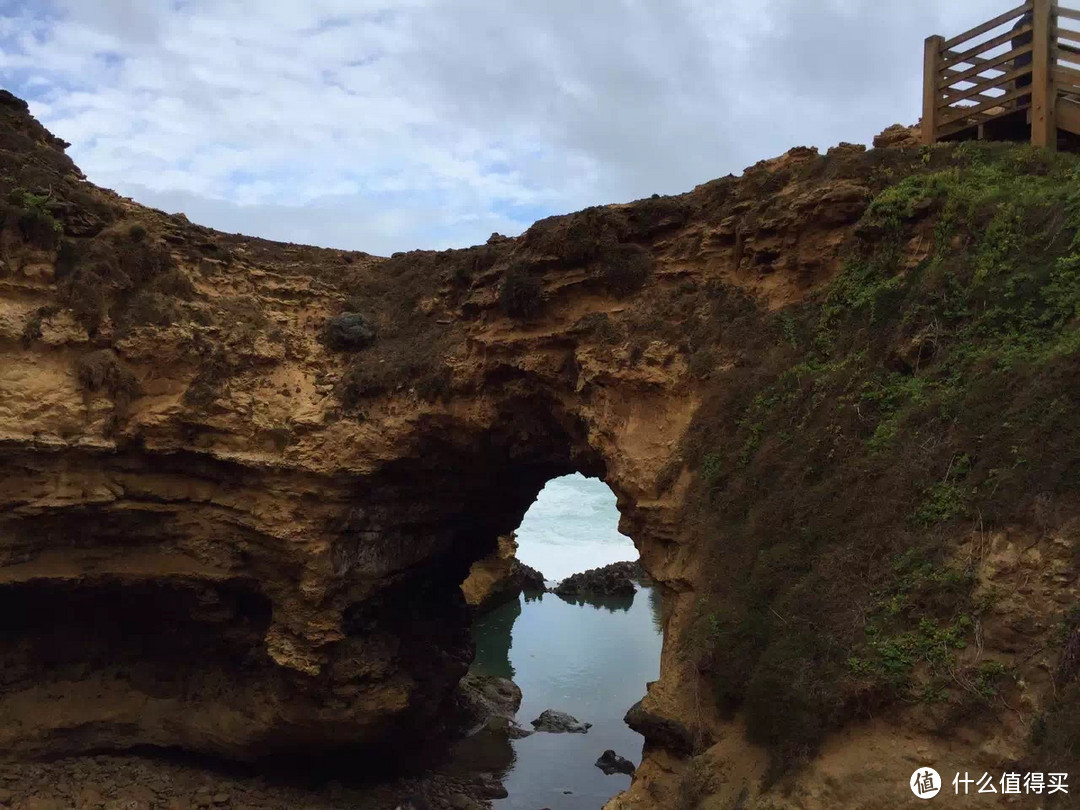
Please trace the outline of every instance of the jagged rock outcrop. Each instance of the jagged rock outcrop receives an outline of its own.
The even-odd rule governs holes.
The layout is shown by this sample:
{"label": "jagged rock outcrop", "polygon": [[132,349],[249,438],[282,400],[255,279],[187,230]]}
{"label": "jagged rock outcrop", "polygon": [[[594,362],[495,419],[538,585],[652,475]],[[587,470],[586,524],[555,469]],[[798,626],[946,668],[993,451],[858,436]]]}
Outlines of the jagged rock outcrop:
{"label": "jagged rock outcrop", "polygon": [[614,563],[601,567],[574,574],[561,581],[553,590],[557,595],[564,598],[633,596],[636,592],[634,581],[642,578],[644,574],[639,563],[634,561]]}
{"label": "jagged rock outcrop", "polygon": [[468,577],[462,584],[462,590],[467,604],[474,614],[482,614],[510,600],[517,599],[522,592],[539,593],[546,591],[546,584],[542,574],[516,558],[517,546],[514,534],[499,537],[497,550],[492,554],[474,563],[470,569]]}
{"label": "jagged rock outcrop", "polygon": [[565,712],[550,709],[544,711],[535,719],[531,723],[538,732],[557,733],[587,733],[592,724],[587,722],[581,722],[571,715]]}
{"label": "jagged rock outcrop", "polygon": [[[575,471],[602,477],[618,497],[621,525],[666,597],[663,674],[633,714],[647,744],[632,787],[613,808],[667,807],[704,801],[810,807],[890,806],[915,760],[945,761],[981,771],[1068,749],[1070,729],[1056,712],[1077,689],[1056,665],[1055,628],[1075,629],[1076,525],[1075,347],[1068,343],[1076,224],[1067,216],[1011,220],[1030,210],[1066,212],[1068,164],[988,150],[798,149],[687,193],[545,219],[520,236],[462,251],[402,253],[389,259],[222,234],[93,187],[17,98],[0,95],[0,678],[0,756],[20,758],[152,746],[246,759],[357,747],[373,769],[437,731],[472,656],[462,584],[473,564],[495,552],[548,479]],[[1022,284],[1004,272],[1030,232],[1047,258]],[[878,751],[874,783],[846,779],[867,750]],[[1044,717],[1039,748],[1027,732],[1034,716]]]}

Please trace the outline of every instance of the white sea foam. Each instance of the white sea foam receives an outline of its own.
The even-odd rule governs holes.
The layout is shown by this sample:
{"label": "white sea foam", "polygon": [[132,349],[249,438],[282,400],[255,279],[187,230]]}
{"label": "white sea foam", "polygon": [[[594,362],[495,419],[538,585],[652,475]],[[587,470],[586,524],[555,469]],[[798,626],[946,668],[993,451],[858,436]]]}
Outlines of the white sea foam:
{"label": "white sea foam", "polygon": [[549,481],[526,514],[517,534],[519,559],[542,572],[550,580],[558,580],[577,572],[619,561],[637,559],[638,554],[631,540],[618,531],[618,514],[615,496],[603,481],[574,474]]}

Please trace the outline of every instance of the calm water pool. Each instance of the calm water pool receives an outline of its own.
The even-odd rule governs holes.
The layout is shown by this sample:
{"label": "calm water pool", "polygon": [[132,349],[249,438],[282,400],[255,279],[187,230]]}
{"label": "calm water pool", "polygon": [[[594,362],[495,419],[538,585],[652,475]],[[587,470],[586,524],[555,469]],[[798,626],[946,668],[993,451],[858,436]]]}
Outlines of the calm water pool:
{"label": "calm water pool", "polygon": [[510,797],[494,803],[499,810],[580,810],[600,808],[607,799],[629,786],[630,776],[619,774],[605,776],[593,763],[607,748],[639,764],[643,738],[623,724],[624,713],[645,694],[646,683],[658,677],[661,643],[660,599],[658,590],[640,587],[634,598],[579,604],[568,603],[551,593],[510,603],[481,618],[474,627],[477,650],[474,669],[483,673],[511,677],[524,693],[518,720],[524,728],[546,708],[565,711],[593,725],[587,734],[536,734],[513,742],[513,761],[503,780]]}

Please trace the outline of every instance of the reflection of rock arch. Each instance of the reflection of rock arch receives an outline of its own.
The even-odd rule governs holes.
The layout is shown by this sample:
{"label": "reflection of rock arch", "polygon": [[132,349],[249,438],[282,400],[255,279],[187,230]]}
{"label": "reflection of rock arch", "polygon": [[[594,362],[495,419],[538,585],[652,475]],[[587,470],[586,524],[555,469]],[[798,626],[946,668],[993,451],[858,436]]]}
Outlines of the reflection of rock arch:
{"label": "reflection of rock arch", "polygon": [[513,642],[512,634],[514,623],[521,614],[522,608],[520,599],[513,599],[490,611],[474,622],[475,653],[473,667],[480,674],[512,679],[516,674],[509,655]]}

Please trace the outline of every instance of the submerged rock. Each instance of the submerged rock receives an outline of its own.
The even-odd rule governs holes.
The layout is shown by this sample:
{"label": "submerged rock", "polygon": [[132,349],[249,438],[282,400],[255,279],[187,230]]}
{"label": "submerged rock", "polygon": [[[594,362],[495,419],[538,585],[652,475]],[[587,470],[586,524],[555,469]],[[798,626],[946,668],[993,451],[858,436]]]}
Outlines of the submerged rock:
{"label": "submerged rock", "polygon": [[539,731],[554,733],[586,733],[592,724],[581,722],[568,713],[552,710],[545,710],[538,718],[532,721],[532,725]]}
{"label": "submerged rock", "polygon": [[604,751],[595,763],[595,766],[599,768],[607,775],[618,773],[633,775],[635,768],[632,762],[625,758],[616,754],[613,750],[609,749]]}

